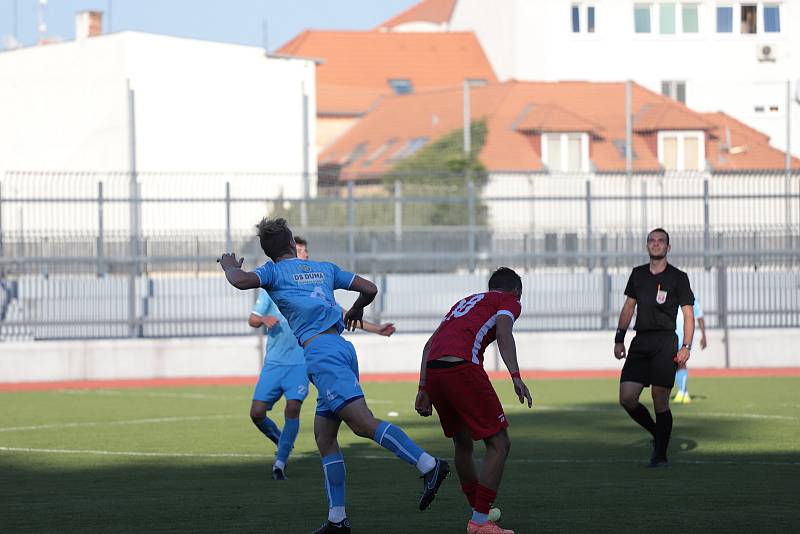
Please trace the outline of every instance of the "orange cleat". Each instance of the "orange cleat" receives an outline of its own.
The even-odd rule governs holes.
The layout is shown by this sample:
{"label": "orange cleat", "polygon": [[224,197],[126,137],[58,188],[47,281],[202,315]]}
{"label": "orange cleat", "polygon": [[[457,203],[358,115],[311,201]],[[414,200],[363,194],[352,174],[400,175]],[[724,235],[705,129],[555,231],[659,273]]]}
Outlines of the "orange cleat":
{"label": "orange cleat", "polygon": [[484,524],[479,524],[471,520],[467,523],[467,534],[515,534],[513,530],[503,529],[491,521],[488,521]]}

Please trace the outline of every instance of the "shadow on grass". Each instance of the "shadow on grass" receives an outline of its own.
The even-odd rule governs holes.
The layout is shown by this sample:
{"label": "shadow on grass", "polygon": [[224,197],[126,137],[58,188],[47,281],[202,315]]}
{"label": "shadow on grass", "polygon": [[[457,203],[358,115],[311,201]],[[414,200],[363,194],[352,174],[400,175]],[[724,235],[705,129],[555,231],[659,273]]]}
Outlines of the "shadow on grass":
{"label": "shadow on grass", "polygon": [[[800,532],[796,494],[800,477],[800,454],[796,447],[765,444],[764,452],[754,453],[719,446],[734,437],[754,434],[753,421],[676,413],[670,468],[651,470],[643,467],[650,450],[648,437],[616,404],[597,402],[527,411],[508,410],[513,445],[497,504],[503,508],[503,524],[521,534],[533,532],[638,532],[649,530],[692,532]],[[3,532],[125,532],[304,533],[322,524],[327,508],[318,458],[307,456],[290,461],[287,483],[269,479],[270,457],[260,461],[238,458],[190,459],[76,455],[56,465],[46,453],[0,453],[0,514]],[[348,512],[358,533],[463,533],[469,511],[454,472],[429,511],[418,512],[417,501],[421,487],[417,472],[368,440],[349,443],[343,448],[348,470]],[[397,422],[429,452],[451,457],[451,445],[442,435],[435,418],[415,418]],[[476,454],[482,456],[483,446],[477,443]]]}

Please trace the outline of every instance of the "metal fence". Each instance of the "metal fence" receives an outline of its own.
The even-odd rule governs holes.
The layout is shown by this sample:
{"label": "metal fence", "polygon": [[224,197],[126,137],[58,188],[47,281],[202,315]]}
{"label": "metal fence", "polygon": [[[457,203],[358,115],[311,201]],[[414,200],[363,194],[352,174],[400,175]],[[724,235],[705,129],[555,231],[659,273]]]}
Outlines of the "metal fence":
{"label": "metal fence", "polygon": [[508,265],[525,274],[524,317],[517,327],[523,330],[592,330],[612,328],[619,312],[624,284],[632,265],[644,262],[644,237],[650,228],[664,225],[672,234],[671,262],[689,271],[711,328],[800,327],[800,176],[782,174],[618,176],[489,175],[480,183],[433,177],[398,177],[357,186],[314,183],[310,197],[286,196],[303,180],[300,175],[143,173],[6,173],[0,182],[0,339],[38,339],[244,335],[251,331],[244,321],[254,295],[227,287],[214,258],[228,249],[245,256],[251,268],[264,260],[252,227],[261,217],[282,215],[309,240],[312,257],[332,261],[378,281],[382,296],[368,311],[375,320],[394,321],[405,332],[430,332],[454,301],[485,286],[486,273],[498,265]]}

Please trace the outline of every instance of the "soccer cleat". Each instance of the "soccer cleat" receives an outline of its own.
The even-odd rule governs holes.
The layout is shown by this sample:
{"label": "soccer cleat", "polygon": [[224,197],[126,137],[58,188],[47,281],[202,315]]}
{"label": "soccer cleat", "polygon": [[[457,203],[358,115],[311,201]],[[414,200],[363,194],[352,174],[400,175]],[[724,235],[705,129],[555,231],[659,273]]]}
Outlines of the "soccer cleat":
{"label": "soccer cleat", "polygon": [[447,477],[449,473],[449,465],[446,461],[437,458],[434,468],[422,476],[423,480],[423,492],[419,504],[419,510],[426,510],[435,497],[438,490],[441,484]]}
{"label": "soccer cleat", "polygon": [[351,534],[351,524],[348,518],[346,518],[341,521],[337,523],[335,523],[328,521],[319,528],[312,532],[311,534]]}
{"label": "soccer cleat", "polygon": [[511,530],[502,528],[490,520],[483,524],[480,524],[470,520],[467,525],[467,534],[516,534]]}
{"label": "soccer cleat", "polygon": [[669,465],[668,461],[666,459],[656,458],[652,458],[647,466],[649,468],[654,468],[652,469],[668,467]]}
{"label": "soccer cleat", "polygon": [[488,520],[496,523],[500,520],[501,516],[501,511],[499,508],[495,507],[490,509],[488,516]]}
{"label": "soccer cleat", "polygon": [[678,391],[675,397],[674,398],[674,402],[677,403],[682,403],[684,400],[684,394],[682,391]]}
{"label": "soccer cleat", "polygon": [[288,478],[285,474],[284,470],[278,467],[273,467],[272,472],[272,479],[278,481],[284,481],[288,480]]}
{"label": "soccer cleat", "polygon": [[692,400],[688,392],[689,391],[685,392],[682,399],[682,403],[685,404],[689,404],[693,401]]}

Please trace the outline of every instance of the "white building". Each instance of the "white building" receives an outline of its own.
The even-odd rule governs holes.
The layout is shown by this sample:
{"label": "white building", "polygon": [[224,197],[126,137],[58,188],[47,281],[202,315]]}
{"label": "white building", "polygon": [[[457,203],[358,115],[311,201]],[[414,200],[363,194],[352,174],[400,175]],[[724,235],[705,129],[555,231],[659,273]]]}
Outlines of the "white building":
{"label": "white building", "polygon": [[[791,116],[791,144],[794,155],[800,155],[800,42],[800,0],[686,0],[448,0],[425,0],[422,4],[439,6],[436,15],[447,19],[414,20],[413,11],[424,12],[418,6],[384,24],[381,29],[396,31],[475,31],[500,80],[560,81],[565,80],[608,81],[631,79],[652,90],[673,96],[697,111],[723,111],[768,135],[776,148],[786,149],[787,110]],[[792,102],[787,108],[787,81]]]}
{"label": "white building", "polygon": [[[133,32],[121,32],[0,53],[0,178],[6,199],[27,191],[34,195],[69,190],[70,195],[97,194],[97,182],[110,173],[119,173],[118,178],[108,180],[107,195],[128,191],[126,174],[137,172],[143,195],[176,197],[209,196],[219,199],[225,196],[225,181],[230,182],[233,196],[300,197],[306,188],[314,194],[317,156],[314,148],[316,103],[315,66],[311,60],[268,57],[261,48]],[[194,204],[195,215],[184,213],[175,216],[190,227],[214,229],[226,220],[223,212],[209,217],[205,206]],[[4,229],[13,231],[16,219],[25,219],[26,230],[49,219],[37,214],[34,204],[25,208],[30,213],[4,214]],[[143,227],[174,228],[181,225],[156,210],[151,218],[144,214]],[[127,224],[127,216],[105,221],[113,227]],[[62,173],[96,173],[82,181]],[[254,214],[246,216],[248,227],[252,227]],[[264,205],[254,207],[263,215]]]}

